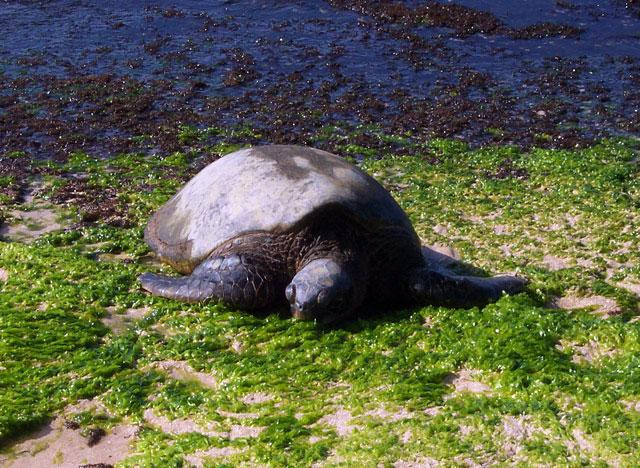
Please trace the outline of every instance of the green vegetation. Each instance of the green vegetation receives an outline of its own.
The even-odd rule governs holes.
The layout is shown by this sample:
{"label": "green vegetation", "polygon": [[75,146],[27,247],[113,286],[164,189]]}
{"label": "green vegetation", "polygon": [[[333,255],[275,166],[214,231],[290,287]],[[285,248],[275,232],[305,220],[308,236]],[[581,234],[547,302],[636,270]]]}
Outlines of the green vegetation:
{"label": "green vegetation", "polygon": [[[226,450],[209,463],[307,466],[315,462],[348,466],[367,466],[434,459],[450,464],[520,461],[524,466],[534,463],[572,465],[638,464],[640,443],[640,331],[638,299],[629,286],[640,283],[640,214],[639,142],[634,140],[607,140],[591,148],[576,151],[536,150],[526,153],[510,147],[471,149],[461,142],[434,140],[414,147],[405,137],[379,134],[374,127],[361,130],[406,149],[407,156],[391,156],[351,143],[353,136],[326,127],[316,140],[330,140],[388,188],[410,216],[425,244],[450,244],[468,262],[491,273],[516,270],[531,280],[526,294],[504,298],[482,309],[458,310],[431,307],[379,312],[331,328],[289,319],[284,310],[256,316],[214,304],[191,305],[149,296],[138,290],[136,275],[154,269],[171,270],[149,263],[149,252],[141,237],[147,217],[204,163],[194,154],[175,154],[165,157],[124,154],[105,160],[76,153],[58,173],[83,173],[90,189],[114,188],[132,227],[120,228],[101,223],[48,234],[29,244],[10,242],[0,244],[0,266],[8,275],[0,293],[0,441],[9,455],[15,438],[37,428],[78,399],[98,399],[110,415],[79,412],[72,419],[84,429],[97,426],[108,429],[122,422],[142,425],[131,454],[121,466],[180,466],[188,455],[215,448]],[[596,297],[615,305],[616,314],[608,318],[588,307],[569,310],[548,307],[555,297]],[[211,154],[238,149],[223,140],[239,133],[184,127],[184,141],[216,134],[222,138]],[[150,410],[157,418],[190,420],[199,431],[167,433],[149,418]],[[133,320],[116,334],[102,320],[144,308],[143,319]],[[51,198],[69,182],[65,178],[47,175],[40,197]],[[214,384],[202,384],[199,372],[212,377]],[[17,208],[5,204],[0,211]]]}

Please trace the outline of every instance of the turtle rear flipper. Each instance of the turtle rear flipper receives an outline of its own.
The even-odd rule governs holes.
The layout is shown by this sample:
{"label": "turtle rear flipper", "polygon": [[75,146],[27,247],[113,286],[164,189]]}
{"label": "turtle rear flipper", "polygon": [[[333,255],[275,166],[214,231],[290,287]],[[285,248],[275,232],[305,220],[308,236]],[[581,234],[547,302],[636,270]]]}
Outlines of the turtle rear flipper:
{"label": "turtle rear flipper", "polygon": [[284,288],[283,281],[275,277],[268,268],[264,268],[256,259],[248,258],[244,254],[233,253],[209,258],[194,269],[191,275],[183,277],[171,277],[147,273],[143,274],[139,278],[142,288],[158,296],[190,302],[202,302],[210,300],[219,300],[232,307],[247,310],[258,310],[273,305],[280,297]]}
{"label": "turtle rear flipper", "polygon": [[464,308],[477,306],[481,307],[500,298],[503,293],[511,295],[522,292],[527,283],[525,279],[520,277],[507,275],[490,277],[464,276],[424,268],[413,272],[410,279],[409,290],[414,301],[420,304]]}

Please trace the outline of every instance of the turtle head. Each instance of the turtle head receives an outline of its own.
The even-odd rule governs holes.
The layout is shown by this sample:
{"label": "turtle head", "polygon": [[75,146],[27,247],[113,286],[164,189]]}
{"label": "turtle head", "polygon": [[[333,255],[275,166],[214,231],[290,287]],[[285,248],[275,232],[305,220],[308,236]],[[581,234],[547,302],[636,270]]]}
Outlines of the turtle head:
{"label": "turtle head", "polygon": [[358,304],[355,284],[350,274],[340,264],[330,259],[317,259],[306,264],[295,276],[285,290],[285,294],[289,302],[293,317],[303,320],[315,320],[322,323],[327,323],[348,316]]}

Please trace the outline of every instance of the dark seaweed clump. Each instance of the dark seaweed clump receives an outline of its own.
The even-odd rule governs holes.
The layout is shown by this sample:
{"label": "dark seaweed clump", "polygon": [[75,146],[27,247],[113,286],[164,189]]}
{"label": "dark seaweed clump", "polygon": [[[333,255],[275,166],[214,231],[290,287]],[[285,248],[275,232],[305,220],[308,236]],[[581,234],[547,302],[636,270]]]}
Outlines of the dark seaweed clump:
{"label": "dark seaweed clump", "polygon": [[101,428],[89,428],[86,435],[87,441],[87,446],[91,447],[98,444],[100,441],[106,434],[105,430]]}
{"label": "dark seaweed clump", "polygon": [[80,179],[71,179],[58,188],[50,200],[56,203],[65,206],[72,206],[77,209],[82,222],[93,222],[99,220],[109,225],[116,227],[131,227],[132,223],[128,211],[126,204],[119,197],[119,188],[113,187],[101,187],[91,186],[86,180]]}
{"label": "dark seaweed clump", "polygon": [[510,37],[514,39],[540,39],[550,37],[565,37],[578,38],[583,31],[582,29],[567,25],[544,22],[517,29],[514,29],[509,32]]}

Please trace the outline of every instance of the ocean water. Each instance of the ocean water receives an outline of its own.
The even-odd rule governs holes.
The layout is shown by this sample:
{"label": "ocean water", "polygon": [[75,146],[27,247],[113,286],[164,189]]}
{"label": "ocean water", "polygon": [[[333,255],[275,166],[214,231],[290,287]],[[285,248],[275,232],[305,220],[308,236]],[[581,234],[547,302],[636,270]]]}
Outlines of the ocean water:
{"label": "ocean water", "polygon": [[[514,112],[542,105],[552,100],[570,103],[568,124],[582,126],[589,134],[634,132],[625,122],[640,122],[640,77],[640,6],[620,1],[571,0],[493,1],[459,0],[454,3],[492,14],[507,30],[547,22],[581,29],[578,35],[515,39],[508,34],[460,34],[455,28],[417,24],[405,25],[371,14],[371,5],[388,5],[394,2],[369,2],[364,9],[348,4],[341,9],[323,1],[199,1],[191,0],[122,2],[113,0],[55,0],[49,1],[3,1],[0,5],[0,70],[5,80],[32,78],[20,93],[48,92],[42,77],[68,77],[107,74],[132,78],[146,83],[165,79],[179,88],[197,82],[202,97],[260,95],[264,90],[285,84],[294,73],[298,82],[317,89],[330,82],[330,97],[338,101],[347,89],[354,90],[354,83],[386,104],[388,113],[404,111],[390,96],[399,90],[418,99],[436,98],[471,72],[485,75],[491,84],[470,89],[469,97],[478,100],[505,92],[513,102]],[[400,3],[411,9],[429,2],[408,1]],[[13,92],[5,86],[0,95]],[[403,37],[410,32],[414,40]]]}

